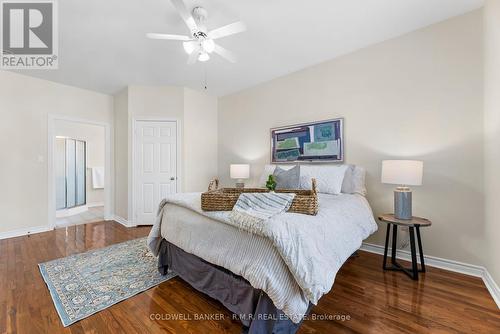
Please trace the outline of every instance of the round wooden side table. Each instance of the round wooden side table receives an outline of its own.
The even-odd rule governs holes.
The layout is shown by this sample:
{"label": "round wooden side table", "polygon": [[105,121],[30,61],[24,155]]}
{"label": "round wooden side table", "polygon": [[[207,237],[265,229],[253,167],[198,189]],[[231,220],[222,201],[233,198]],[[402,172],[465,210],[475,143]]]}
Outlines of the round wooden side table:
{"label": "round wooden side table", "polygon": [[[412,219],[407,220],[403,220],[395,218],[394,214],[384,214],[377,217],[381,221],[387,223],[387,228],[383,261],[383,269],[386,270],[401,271],[414,280],[418,280],[418,272],[425,272],[425,265],[420,232],[420,227],[432,226],[432,222],[427,219],[419,217],[412,217]],[[410,242],[412,265],[411,269],[404,267],[396,261],[397,243],[397,230],[398,226],[409,227]],[[388,247],[391,225],[393,230],[392,236],[391,253],[391,266],[387,267],[387,259]],[[415,243],[415,231],[416,233],[420,258],[420,270],[418,267]]]}

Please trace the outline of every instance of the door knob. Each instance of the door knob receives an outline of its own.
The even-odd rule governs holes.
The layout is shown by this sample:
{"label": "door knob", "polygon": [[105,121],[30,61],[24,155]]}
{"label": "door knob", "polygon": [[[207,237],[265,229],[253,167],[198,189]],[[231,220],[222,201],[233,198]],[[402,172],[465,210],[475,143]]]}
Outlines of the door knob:
{"label": "door knob", "polygon": [[171,181],[175,180],[175,177],[171,177],[170,179]]}

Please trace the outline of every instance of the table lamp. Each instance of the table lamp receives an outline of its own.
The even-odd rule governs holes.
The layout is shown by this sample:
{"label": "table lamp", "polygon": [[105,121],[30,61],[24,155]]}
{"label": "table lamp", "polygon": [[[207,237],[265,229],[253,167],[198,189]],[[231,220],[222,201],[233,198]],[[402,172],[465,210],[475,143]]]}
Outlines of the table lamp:
{"label": "table lamp", "polygon": [[394,212],[395,218],[405,220],[412,219],[412,194],[411,189],[407,186],[414,185],[422,185],[423,167],[423,161],[407,160],[384,160],[382,163],[382,169],[381,182],[387,184],[395,184],[399,186],[394,191]]}
{"label": "table lamp", "polygon": [[236,188],[244,188],[244,184],[243,180],[249,178],[249,165],[247,164],[231,164],[230,167],[230,178],[232,179],[236,179]]}

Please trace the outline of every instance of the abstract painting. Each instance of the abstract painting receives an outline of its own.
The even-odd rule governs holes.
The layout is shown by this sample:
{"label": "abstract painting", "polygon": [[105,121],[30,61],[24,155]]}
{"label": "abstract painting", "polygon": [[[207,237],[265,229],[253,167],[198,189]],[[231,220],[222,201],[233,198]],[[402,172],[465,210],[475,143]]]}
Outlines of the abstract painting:
{"label": "abstract painting", "polygon": [[272,163],[278,163],[308,161],[343,161],[343,118],[329,120],[276,128],[271,129],[271,159]]}

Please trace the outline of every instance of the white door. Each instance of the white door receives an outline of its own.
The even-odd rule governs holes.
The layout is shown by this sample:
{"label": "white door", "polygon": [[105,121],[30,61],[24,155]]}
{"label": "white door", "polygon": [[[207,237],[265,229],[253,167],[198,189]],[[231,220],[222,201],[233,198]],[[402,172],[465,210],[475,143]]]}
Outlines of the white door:
{"label": "white door", "polygon": [[135,216],[134,222],[138,225],[149,225],[154,223],[158,206],[161,200],[168,194],[177,193],[177,172],[176,168],[177,164],[176,158],[177,154],[177,133],[176,122],[170,121],[135,121],[135,149],[134,164],[133,168],[135,181],[134,192],[134,208]]}

